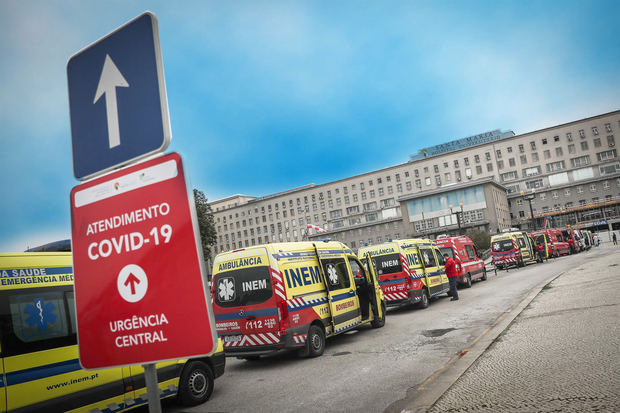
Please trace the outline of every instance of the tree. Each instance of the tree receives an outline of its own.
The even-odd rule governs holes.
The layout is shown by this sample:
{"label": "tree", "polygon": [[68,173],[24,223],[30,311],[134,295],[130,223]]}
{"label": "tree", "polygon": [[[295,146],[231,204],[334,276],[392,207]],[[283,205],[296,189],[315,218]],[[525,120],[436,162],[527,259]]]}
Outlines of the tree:
{"label": "tree", "polygon": [[197,189],[193,189],[195,203],[199,228],[204,259],[206,261],[211,260],[211,247],[217,243],[217,235],[213,213],[205,195],[203,192]]}
{"label": "tree", "polygon": [[488,249],[490,245],[490,236],[487,231],[475,230],[468,230],[465,235],[472,239],[478,250],[481,252]]}

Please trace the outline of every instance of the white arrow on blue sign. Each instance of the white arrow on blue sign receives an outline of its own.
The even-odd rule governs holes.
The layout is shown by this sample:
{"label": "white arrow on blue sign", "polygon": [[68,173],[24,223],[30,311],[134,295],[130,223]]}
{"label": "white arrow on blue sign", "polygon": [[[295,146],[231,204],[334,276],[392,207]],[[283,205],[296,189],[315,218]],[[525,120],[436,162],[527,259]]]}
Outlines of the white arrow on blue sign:
{"label": "white arrow on blue sign", "polygon": [[168,146],[171,136],[167,100],[158,30],[157,19],[152,13],[146,12],[72,56],[67,64],[74,174],[77,179],[88,179],[155,153],[163,151]]}

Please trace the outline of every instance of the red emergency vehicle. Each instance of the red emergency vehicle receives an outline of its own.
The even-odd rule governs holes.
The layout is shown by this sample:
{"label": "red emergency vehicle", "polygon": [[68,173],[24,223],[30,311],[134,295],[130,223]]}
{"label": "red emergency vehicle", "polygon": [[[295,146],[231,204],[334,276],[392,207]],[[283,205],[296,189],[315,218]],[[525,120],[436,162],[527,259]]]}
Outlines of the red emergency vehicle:
{"label": "red emergency vehicle", "polygon": [[564,240],[563,233],[559,229],[555,229],[547,229],[535,231],[530,234],[537,246],[540,242],[545,248],[546,258],[554,257],[558,257],[561,255],[570,255],[570,247],[568,242]]}
{"label": "red emergency vehicle", "polygon": [[564,239],[569,245],[570,253],[573,254],[581,251],[581,242],[578,235],[576,234],[574,230],[570,228],[566,228],[561,231]]}
{"label": "red emergency vehicle", "polygon": [[487,280],[486,268],[484,262],[479,256],[473,241],[469,237],[463,236],[457,237],[441,237],[432,242],[440,249],[442,255],[447,254],[454,259],[457,264],[457,279],[459,284],[463,285],[467,288],[471,287],[472,280]]}

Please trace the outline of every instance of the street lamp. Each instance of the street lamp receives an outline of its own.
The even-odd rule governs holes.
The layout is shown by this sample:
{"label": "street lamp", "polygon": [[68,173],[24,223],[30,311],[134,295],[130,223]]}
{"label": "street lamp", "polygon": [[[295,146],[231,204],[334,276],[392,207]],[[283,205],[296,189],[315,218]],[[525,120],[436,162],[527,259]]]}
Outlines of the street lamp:
{"label": "street lamp", "polygon": [[533,188],[530,194],[525,194],[524,191],[520,191],[520,193],[521,197],[529,202],[529,206],[531,215],[531,228],[535,230],[535,224],[532,206],[532,202],[535,198],[535,194],[536,190],[534,189]]}
{"label": "street lamp", "polygon": [[449,205],[449,208],[451,212],[451,214],[456,215],[457,215],[457,222],[459,231],[459,235],[462,235],[460,234],[461,230],[461,219],[463,212],[463,203],[459,203],[460,211],[453,212],[453,205]]}

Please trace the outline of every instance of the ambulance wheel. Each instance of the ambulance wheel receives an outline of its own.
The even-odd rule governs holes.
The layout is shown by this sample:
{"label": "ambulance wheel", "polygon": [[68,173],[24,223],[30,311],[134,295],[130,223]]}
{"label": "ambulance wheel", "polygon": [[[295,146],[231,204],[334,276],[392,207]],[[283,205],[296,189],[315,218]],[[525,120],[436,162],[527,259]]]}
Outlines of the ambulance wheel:
{"label": "ambulance wheel", "polygon": [[178,398],[183,405],[192,406],[204,403],[211,396],[214,386],[214,375],[211,367],[201,361],[195,360],[187,363],[182,372],[179,383]]}
{"label": "ambulance wheel", "polygon": [[524,267],[525,265],[522,259],[520,258],[517,263],[517,267]]}
{"label": "ambulance wheel", "polygon": [[418,307],[424,309],[428,307],[430,302],[428,295],[429,294],[425,291],[424,290]]}
{"label": "ambulance wheel", "polygon": [[386,313],[386,307],[384,302],[381,303],[382,316],[378,319],[374,319],[371,323],[372,328],[380,328],[384,326],[385,325]]}
{"label": "ambulance wheel", "polygon": [[299,354],[303,357],[317,357],[322,355],[324,351],[325,347],[325,335],[322,329],[315,325],[311,325],[309,329],[307,337],[306,346]]}
{"label": "ambulance wheel", "polygon": [[482,281],[486,281],[487,279],[487,271],[485,267],[483,270],[483,275],[481,279]]}
{"label": "ambulance wheel", "polygon": [[472,284],[471,277],[472,276],[468,273],[466,276],[465,288],[471,288]]}

